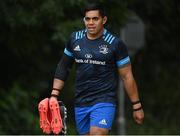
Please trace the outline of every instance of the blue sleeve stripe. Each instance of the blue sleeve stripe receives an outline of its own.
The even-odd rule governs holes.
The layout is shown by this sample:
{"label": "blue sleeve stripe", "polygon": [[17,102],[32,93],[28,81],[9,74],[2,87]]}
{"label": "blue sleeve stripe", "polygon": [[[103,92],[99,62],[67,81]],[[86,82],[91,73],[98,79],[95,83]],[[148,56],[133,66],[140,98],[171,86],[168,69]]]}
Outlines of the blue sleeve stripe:
{"label": "blue sleeve stripe", "polygon": [[73,55],[73,53],[72,53],[65,48],[64,51],[65,54],[71,57],[75,57]]}
{"label": "blue sleeve stripe", "polygon": [[78,39],[82,39],[85,35],[85,31],[83,30],[81,31],[76,32],[76,41]]}
{"label": "blue sleeve stripe", "polygon": [[81,39],[83,36],[83,32],[85,31],[81,31]]}
{"label": "blue sleeve stripe", "polygon": [[78,34],[78,39],[80,39],[81,31],[79,31]]}
{"label": "blue sleeve stripe", "polygon": [[79,39],[79,32],[76,32],[76,40]]}
{"label": "blue sleeve stripe", "polygon": [[104,40],[106,41],[110,35],[109,33]]}
{"label": "blue sleeve stripe", "polygon": [[108,38],[107,42],[109,42],[113,36],[112,35]]}
{"label": "blue sleeve stripe", "polygon": [[129,56],[125,58],[116,62],[117,66],[120,67],[130,62],[130,60]]}
{"label": "blue sleeve stripe", "polygon": [[113,37],[109,43],[110,43],[110,44],[114,41],[115,37]]}
{"label": "blue sleeve stripe", "polygon": [[106,32],[107,33],[104,38],[104,41],[108,42],[110,45],[114,40],[116,38],[112,35]]}

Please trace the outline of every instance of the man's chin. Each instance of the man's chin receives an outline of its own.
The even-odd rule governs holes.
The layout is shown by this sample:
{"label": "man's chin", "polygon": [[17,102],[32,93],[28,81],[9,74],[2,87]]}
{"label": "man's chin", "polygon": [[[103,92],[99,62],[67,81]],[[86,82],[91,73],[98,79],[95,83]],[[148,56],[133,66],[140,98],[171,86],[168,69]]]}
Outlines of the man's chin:
{"label": "man's chin", "polygon": [[92,35],[96,35],[96,31],[92,30],[88,30],[88,33]]}

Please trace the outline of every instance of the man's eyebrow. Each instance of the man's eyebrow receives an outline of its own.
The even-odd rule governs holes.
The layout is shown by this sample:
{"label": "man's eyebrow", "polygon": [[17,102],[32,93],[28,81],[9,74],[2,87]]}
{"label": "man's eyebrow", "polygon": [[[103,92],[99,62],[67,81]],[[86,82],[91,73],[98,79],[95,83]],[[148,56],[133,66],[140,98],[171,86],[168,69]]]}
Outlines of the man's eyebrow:
{"label": "man's eyebrow", "polygon": [[100,18],[97,16],[91,17],[85,16],[85,18]]}

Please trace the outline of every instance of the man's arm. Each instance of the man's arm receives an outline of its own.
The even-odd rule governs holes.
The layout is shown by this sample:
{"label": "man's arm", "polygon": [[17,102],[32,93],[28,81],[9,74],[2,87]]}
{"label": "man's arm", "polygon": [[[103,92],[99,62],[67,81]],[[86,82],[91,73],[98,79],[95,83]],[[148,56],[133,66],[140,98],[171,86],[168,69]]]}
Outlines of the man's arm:
{"label": "man's arm", "polygon": [[122,68],[119,68],[118,71],[123,81],[124,86],[127,93],[133,105],[133,115],[134,119],[138,124],[142,124],[143,122],[144,116],[144,112],[143,112],[141,103],[139,97],[137,86],[134,78],[132,72],[131,64],[128,64],[128,65]]}
{"label": "man's arm", "polygon": [[54,78],[53,82],[53,86],[51,94],[51,96],[59,96],[60,90],[62,90],[64,86],[64,81],[56,78]]}
{"label": "man's arm", "polygon": [[74,59],[67,56],[68,55],[63,54],[63,55],[60,61],[57,66],[53,82],[53,86],[51,94],[51,96],[55,97],[59,96],[60,91],[61,91],[64,86],[65,80],[67,79],[69,72],[72,67],[74,60]]}

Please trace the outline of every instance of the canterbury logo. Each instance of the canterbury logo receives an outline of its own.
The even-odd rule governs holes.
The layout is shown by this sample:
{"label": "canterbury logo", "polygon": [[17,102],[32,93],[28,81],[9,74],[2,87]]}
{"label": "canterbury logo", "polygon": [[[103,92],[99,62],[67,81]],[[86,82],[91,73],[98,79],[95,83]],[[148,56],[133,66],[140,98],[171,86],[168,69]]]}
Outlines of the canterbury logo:
{"label": "canterbury logo", "polygon": [[80,46],[78,44],[74,49],[74,51],[81,51]]}

